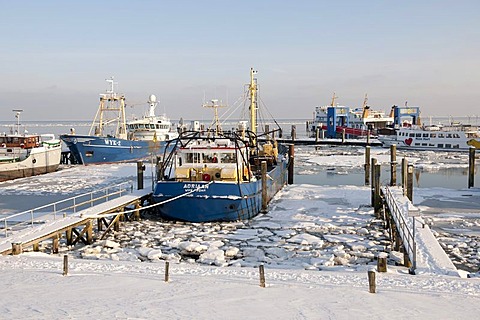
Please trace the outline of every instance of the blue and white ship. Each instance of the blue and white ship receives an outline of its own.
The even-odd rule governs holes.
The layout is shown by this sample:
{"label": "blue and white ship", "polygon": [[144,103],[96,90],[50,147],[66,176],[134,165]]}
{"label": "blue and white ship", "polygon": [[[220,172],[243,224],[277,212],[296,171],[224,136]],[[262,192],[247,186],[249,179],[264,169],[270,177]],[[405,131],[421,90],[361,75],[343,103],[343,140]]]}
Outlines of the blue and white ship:
{"label": "blue and white ship", "polygon": [[270,200],[286,183],[288,157],[280,152],[276,142],[268,138],[264,145],[259,144],[256,133],[257,85],[253,76],[255,73],[252,68],[249,88],[250,104],[250,131],[245,126],[243,121],[236,131],[222,132],[218,123],[217,112],[215,112],[215,126],[203,132],[199,131],[182,132],[179,138],[168,143],[175,145],[165,155],[158,171],[158,179],[153,194],[153,200],[157,205],[158,216],[165,219],[193,222],[228,221],[245,220],[255,217],[261,210],[266,210],[266,205]]}
{"label": "blue and white ship", "polygon": [[125,96],[114,92],[114,82],[112,78],[107,80],[111,85],[110,90],[100,96],[100,102],[98,110],[88,135],[75,134],[73,128],[70,134],[60,135],[61,139],[67,146],[77,162],[83,165],[133,161],[161,154],[166,141],[177,138],[179,133],[172,131],[172,125],[169,119],[164,116],[155,116],[155,108],[158,103],[155,95],[150,95],[149,102],[149,113],[141,119],[137,119],[127,123],[125,112]]}

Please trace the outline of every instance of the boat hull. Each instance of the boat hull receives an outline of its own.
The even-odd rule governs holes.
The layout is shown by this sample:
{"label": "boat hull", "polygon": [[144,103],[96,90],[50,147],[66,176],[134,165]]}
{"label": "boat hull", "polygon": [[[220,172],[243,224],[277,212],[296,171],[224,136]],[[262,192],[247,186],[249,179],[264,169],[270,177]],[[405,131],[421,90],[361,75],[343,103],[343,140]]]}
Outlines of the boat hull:
{"label": "boat hull", "polygon": [[56,171],[59,167],[61,154],[61,146],[59,145],[55,147],[40,147],[32,149],[28,157],[21,161],[16,162],[4,163],[0,164],[0,181],[4,181],[19,178],[23,178]]}
{"label": "boat hull", "polygon": [[[241,183],[216,181],[211,182],[203,181],[196,181],[192,182],[186,181],[181,182],[173,181],[159,181],[156,185],[153,195],[153,202],[162,204],[157,206],[157,213],[162,219],[195,222],[228,221],[246,220],[253,218],[260,212],[262,203],[262,180]],[[274,168],[268,172],[267,185],[267,203],[286,184],[287,163],[285,159]]]}
{"label": "boat hull", "polygon": [[67,146],[78,163],[86,165],[93,164],[123,162],[129,162],[145,158],[154,155],[158,155],[164,152],[165,141],[159,141],[129,140],[109,137],[103,137],[83,135],[61,135],[60,138]]}

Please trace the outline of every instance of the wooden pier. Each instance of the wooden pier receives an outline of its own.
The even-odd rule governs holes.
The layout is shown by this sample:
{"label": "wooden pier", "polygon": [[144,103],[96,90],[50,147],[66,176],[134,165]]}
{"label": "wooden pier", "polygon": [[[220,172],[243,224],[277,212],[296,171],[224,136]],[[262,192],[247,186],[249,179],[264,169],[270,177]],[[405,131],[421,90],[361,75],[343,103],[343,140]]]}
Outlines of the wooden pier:
{"label": "wooden pier", "polygon": [[[111,230],[119,231],[120,221],[129,221],[139,219],[142,204],[150,197],[151,192],[146,190],[137,190],[132,192],[107,201],[70,214],[64,214],[63,217],[45,221],[33,223],[17,231],[10,231],[11,234],[0,240],[0,252],[2,255],[11,254],[19,254],[26,248],[32,246],[34,250],[38,250],[40,242],[51,239],[53,253],[58,252],[59,240],[64,233],[67,245],[74,245],[80,242],[87,244],[93,243],[95,239],[104,239]],[[94,235],[94,225],[96,225],[97,236]],[[5,228],[5,234],[9,229]],[[134,209],[125,210],[130,207]],[[51,213],[49,216],[54,217]]]}

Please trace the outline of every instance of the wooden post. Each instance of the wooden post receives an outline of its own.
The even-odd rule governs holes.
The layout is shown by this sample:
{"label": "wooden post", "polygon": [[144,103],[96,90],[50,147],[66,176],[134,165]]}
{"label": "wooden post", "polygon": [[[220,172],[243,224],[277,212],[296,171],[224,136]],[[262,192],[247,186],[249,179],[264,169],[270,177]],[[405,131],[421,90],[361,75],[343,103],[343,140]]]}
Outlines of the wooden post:
{"label": "wooden post", "polygon": [[289,154],[288,173],[288,184],[293,184],[294,182],[294,144],[290,144],[289,147]]}
{"label": "wooden post", "polygon": [[[73,232],[72,228],[68,228],[65,232],[66,232],[66,239],[67,245],[72,245],[73,243]],[[101,225],[100,222],[100,220],[98,224],[99,225],[99,229]]]}
{"label": "wooden post", "polygon": [[407,198],[411,201],[413,201],[413,176],[414,170],[413,165],[408,165],[407,170],[407,195],[406,193]]}
{"label": "wooden post", "polygon": [[63,266],[63,276],[69,275],[68,274],[68,255],[64,255]]}
{"label": "wooden post", "polygon": [[33,246],[33,250],[34,252],[38,252],[39,250],[39,243],[34,243]]}
{"label": "wooden post", "polygon": [[267,124],[265,124],[264,134],[266,135],[266,140],[268,141],[270,140],[270,136],[269,131],[270,131],[269,129],[269,125]]}
{"label": "wooden post", "polygon": [[85,225],[86,231],[86,240],[88,244],[92,244],[93,242],[93,224],[91,219],[89,219],[86,223],[86,227]]}
{"label": "wooden post", "polygon": [[365,185],[369,185],[370,183],[370,160],[371,162],[370,155],[370,151],[371,147],[370,146],[366,146],[365,149],[365,162],[364,166],[365,176]]}
{"label": "wooden post", "polygon": [[469,171],[468,182],[468,188],[473,188],[474,186],[475,165],[475,147],[471,146],[469,149],[469,168],[468,173]]}
{"label": "wooden post", "polygon": [[345,136],[347,135],[345,133],[346,131],[344,127],[342,130],[342,144],[345,143]]}
{"label": "wooden post", "polygon": [[367,130],[367,145],[370,145],[370,130]]}
{"label": "wooden post", "polygon": [[23,252],[22,243],[12,243],[12,255],[18,255],[22,253]]}
{"label": "wooden post", "polygon": [[375,207],[375,185],[374,180],[377,161],[377,159],[376,158],[372,158],[371,161],[371,175],[372,179],[371,188],[371,206],[374,207]]}
{"label": "wooden post", "polygon": [[54,236],[52,240],[52,253],[57,254],[59,251],[59,238],[58,234]]}
{"label": "wooden post", "polygon": [[396,156],[396,145],[394,144],[390,146],[390,165],[391,173],[390,186],[396,186],[397,167]]}
{"label": "wooden post", "polygon": [[411,268],[412,267],[412,263],[411,263],[410,259],[406,250],[405,249],[403,253],[404,255],[404,266],[408,268]]}
{"label": "wooden post", "polygon": [[320,139],[323,140],[325,139],[325,132],[322,128],[320,131]]}
{"label": "wooden post", "polygon": [[404,158],[406,157],[402,158],[402,181],[403,195],[406,196],[407,192],[407,172],[408,162],[406,158]]}
{"label": "wooden post", "polygon": [[318,143],[319,139],[319,131],[320,131],[319,127],[316,127],[315,134],[315,142]]}
{"label": "wooden post", "polygon": [[259,267],[260,281],[260,287],[265,287],[265,278],[264,269],[264,265],[260,265]]}
{"label": "wooden post", "polygon": [[140,190],[144,188],[143,183],[144,175],[143,175],[145,168],[142,161],[138,161],[137,164],[137,189]]}
{"label": "wooden post", "polygon": [[265,213],[266,212],[267,212],[268,203],[267,184],[267,162],[262,160],[261,164],[261,168],[262,186],[262,194],[261,211]]}
{"label": "wooden post", "polygon": [[378,213],[379,213],[382,206],[381,205],[381,187],[380,182],[381,170],[381,166],[380,164],[376,164],[374,180],[375,186],[375,200],[374,211],[377,217],[379,217]]}
{"label": "wooden post", "polygon": [[375,271],[373,270],[369,270],[368,273],[369,291],[371,293],[376,293],[376,288]]}
{"label": "wooden post", "polygon": [[165,275],[164,279],[166,283],[167,282],[169,281],[169,261],[166,261],[165,264]]}
{"label": "wooden post", "polygon": [[387,259],[386,254],[380,253],[378,257],[377,264],[377,271],[380,272],[387,272]]}
{"label": "wooden post", "polygon": [[138,200],[136,203],[135,201],[135,210],[133,216],[133,220],[136,221],[140,221],[140,212],[139,207],[140,209],[140,204]]}
{"label": "wooden post", "polygon": [[292,142],[294,142],[296,138],[296,127],[297,126],[293,125],[291,127],[291,136]]}

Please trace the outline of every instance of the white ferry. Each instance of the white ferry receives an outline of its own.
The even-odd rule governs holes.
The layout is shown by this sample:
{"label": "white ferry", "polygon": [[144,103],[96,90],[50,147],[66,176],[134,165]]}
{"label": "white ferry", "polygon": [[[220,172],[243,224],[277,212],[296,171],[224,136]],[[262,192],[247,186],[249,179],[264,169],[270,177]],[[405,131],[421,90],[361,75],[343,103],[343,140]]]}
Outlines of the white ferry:
{"label": "white ferry", "polygon": [[479,128],[471,125],[453,124],[446,126],[439,125],[417,126],[406,126],[394,129],[393,134],[383,135],[379,135],[378,138],[382,143],[384,147],[389,147],[394,144],[400,149],[421,150],[463,151],[468,150],[471,146],[480,147],[480,133]]}

